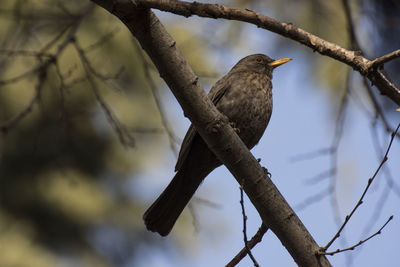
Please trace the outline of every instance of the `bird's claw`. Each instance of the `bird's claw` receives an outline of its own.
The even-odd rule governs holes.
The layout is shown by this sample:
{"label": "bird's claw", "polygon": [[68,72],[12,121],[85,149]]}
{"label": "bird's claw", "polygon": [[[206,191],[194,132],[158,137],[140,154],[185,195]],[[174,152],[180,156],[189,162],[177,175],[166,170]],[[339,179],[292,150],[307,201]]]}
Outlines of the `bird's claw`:
{"label": "bird's claw", "polygon": [[231,122],[229,123],[230,125],[237,134],[241,133],[240,132],[240,129],[238,128],[236,128],[236,123],[235,122]]}
{"label": "bird's claw", "polygon": [[272,175],[268,170],[267,168],[263,167],[262,167],[266,176],[269,178],[273,177],[272,176]]}

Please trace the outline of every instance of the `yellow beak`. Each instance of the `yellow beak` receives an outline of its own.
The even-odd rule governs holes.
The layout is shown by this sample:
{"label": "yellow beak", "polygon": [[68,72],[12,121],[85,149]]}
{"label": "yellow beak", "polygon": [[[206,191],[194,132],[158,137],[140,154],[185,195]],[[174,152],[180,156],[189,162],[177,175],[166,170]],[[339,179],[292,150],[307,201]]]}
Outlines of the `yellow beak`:
{"label": "yellow beak", "polygon": [[286,63],[292,60],[291,58],[281,58],[283,59],[279,59],[274,61],[268,64],[271,66],[274,67],[274,68]]}

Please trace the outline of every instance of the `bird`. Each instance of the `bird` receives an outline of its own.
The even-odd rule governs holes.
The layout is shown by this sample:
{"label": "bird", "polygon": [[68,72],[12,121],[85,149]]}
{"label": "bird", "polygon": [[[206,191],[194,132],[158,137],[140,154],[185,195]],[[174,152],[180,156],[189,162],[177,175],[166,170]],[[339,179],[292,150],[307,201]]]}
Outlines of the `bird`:
{"label": "bird", "polygon": [[[230,123],[249,150],[253,148],[260,140],[269,122],[272,112],[272,73],[275,68],[290,61],[290,57],[274,60],[263,54],[254,54],[245,57],[238,61],[227,74],[217,81],[207,95],[220,112],[228,117]],[[176,174],[167,187],[143,215],[144,222],[148,230],[164,236],[169,234],[178,218],[202,182],[215,168],[219,167],[222,163],[209,148],[192,124],[189,128],[182,143],[175,168]]]}

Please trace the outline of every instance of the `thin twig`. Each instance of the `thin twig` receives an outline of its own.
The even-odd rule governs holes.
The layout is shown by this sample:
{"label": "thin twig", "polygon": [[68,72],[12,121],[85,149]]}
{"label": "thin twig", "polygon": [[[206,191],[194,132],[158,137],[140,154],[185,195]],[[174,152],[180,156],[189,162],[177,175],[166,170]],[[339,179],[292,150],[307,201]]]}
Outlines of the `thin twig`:
{"label": "thin twig", "polygon": [[[70,29],[68,34],[63,41],[58,47],[55,53],[42,62],[41,55],[45,52],[43,51],[38,52],[38,59],[41,63],[32,69],[24,73],[12,78],[6,80],[0,81],[0,86],[6,83],[15,82],[29,75],[34,73],[38,73],[38,83],[35,89],[35,93],[26,107],[18,114],[13,118],[8,121],[2,125],[0,125],[0,130],[4,132],[8,131],[9,129],[13,127],[23,119],[27,115],[31,112],[33,106],[38,100],[47,75],[48,68],[56,63],[58,57],[64,50],[74,39],[77,31],[83,19],[83,14],[82,18],[75,23]],[[62,36],[58,34],[57,39],[58,41],[58,36]]]}
{"label": "thin twig", "polygon": [[332,153],[333,153],[334,148],[329,147],[327,148],[323,148],[313,151],[300,154],[296,155],[293,156],[289,159],[291,163],[295,163],[295,162],[308,160],[319,157],[325,155],[329,155]]}
{"label": "thin twig", "polygon": [[352,18],[350,5],[348,0],[342,0],[342,4],[343,6],[346,19],[347,23],[347,28],[349,33],[350,41],[350,45],[351,49],[355,50],[359,50],[360,48],[358,44],[358,42],[355,31],[354,23]]}
{"label": "thin twig", "polygon": [[124,67],[122,65],[118,70],[118,71],[113,74],[103,74],[96,70],[96,68],[92,66],[92,65],[88,59],[87,58],[85,50],[83,48],[79,48],[81,49],[81,53],[80,54],[84,55],[85,60],[85,64],[91,74],[103,81],[114,80],[118,79],[123,72],[124,71]]}
{"label": "thin twig", "polygon": [[83,49],[85,52],[86,53],[92,52],[93,51],[102,46],[113,38],[118,33],[120,29],[118,27],[110,32],[99,38],[99,40]]}
{"label": "thin twig", "polygon": [[177,139],[178,139],[173,131],[166,118],[164,109],[160,100],[159,95],[158,95],[156,86],[152,78],[149,70],[150,68],[149,64],[148,64],[140,47],[136,42],[134,42],[137,52],[141,59],[145,76],[147,81],[148,81],[151,91],[159,113],[160,114],[161,122],[167,134],[171,150],[174,152],[175,156],[178,156],[178,151],[175,145],[177,143]]}
{"label": "thin twig", "polygon": [[29,113],[30,113],[35,103],[39,100],[41,91],[44,85],[46,79],[47,73],[47,67],[42,67],[41,71],[39,72],[37,85],[36,85],[34,94],[26,107],[13,118],[4,123],[4,124],[0,125],[0,129],[2,132],[6,132],[17,124]]}
{"label": "thin twig", "polygon": [[334,236],[325,246],[320,249],[325,252],[340,235],[345,226],[357,209],[363,202],[364,197],[366,194],[370,186],[375,179],[380,170],[388,158],[388,154],[389,152],[395,136],[400,127],[400,123],[396,128],[395,132],[392,133],[390,141],[385,154],[381,162],[375,172],[373,176],[369,179],[368,180],[367,185],[364,190],[359,200],[349,215],[347,215],[342,225]]}
{"label": "thin twig", "polygon": [[92,68],[90,63],[86,56],[84,50],[80,46],[76,39],[73,43],[77,51],[85,70],[87,79],[97,100],[105,114],[108,121],[116,133],[121,143],[122,144],[127,147],[133,147],[135,143],[134,137],[128,132],[125,126],[121,124],[101,95],[99,89],[96,84],[95,80],[93,79],[92,75],[99,77],[99,76],[92,72],[93,68]]}
{"label": "thin twig", "polygon": [[333,152],[331,158],[331,168],[334,175],[330,181],[331,203],[333,208],[334,214],[334,218],[337,225],[340,226],[341,222],[341,217],[339,205],[337,200],[336,191],[337,184],[338,154],[339,146],[343,136],[344,129],[344,123],[349,100],[349,97],[351,89],[351,73],[349,68],[346,75],[345,88],[344,93],[342,97],[336,121],[335,129],[335,133],[331,147]]}
{"label": "thin twig", "polygon": [[373,60],[372,60],[370,64],[371,68],[376,68],[383,65],[383,64],[388,62],[399,57],[400,57],[400,49],[399,49],[380,57]]}
{"label": "thin twig", "polygon": [[[387,182],[387,186],[389,186],[392,192],[393,191],[399,198],[400,196],[400,187],[392,176],[389,168],[384,168],[383,171],[386,172],[385,179],[386,177],[385,181]],[[382,156],[384,152],[383,147],[379,144],[378,139],[379,141],[378,135],[376,131],[376,127],[372,126],[371,132],[373,136],[372,135],[372,140],[376,140],[373,142],[376,154],[378,161]],[[399,132],[397,132],[396,136],[399,136]]]}
{"label": "thin twig", "polygon": [[65,88],[66,90],[65,83],[65,78],[62,73],[61,69],[57,61],[55,65],[56,73],[60,82],[59,87],[60,98],[60,102],[61,116],[63,119],[67,117],[67,111],[65,107]]}
{"label": "thin twig", "polygon": [[[378,102],[378,101],[373,93],[371,88],[366,78],[363,78],[363,85],[371,102],[372,102],[376,115],[380,118],[387,132],[393,132],[394,129],[391,127],[381,107]],[[400,137],[400,133],[397,133],[396,135],[399,139]]]}
{"label": "thin twig", "polygon": [[328,187],[328,188],[308,197],[305,199],[300,203],[296,205],[295,205],[293,209],[297,212],[298,212],[315,203],[329,196],[332,192],[332,187]]}
{"label": "thin twig", "polygon": [[372,238],[380,234],[381,234],[381,232],[386,226],[393,218],[393,215],[388,218],[388,219],[380,229],[376,232],[365,239],[363,240],[361,240],[356,244],[350,247],[343,249],[338,249],[334,251],[330,252],[320,251],[317,253],[320,255],[329,255],[331,256],[336,254],[339,253],[347,251],[352,250],[366,242]]}
{"label": "thin twig", "polygon": [[[69,25],[68,25],[58,32],[53,39],[48,42],[45,46],[40,49],[40,52],[44,53],[45,52],[49,50],[54,45],[59,41],[64,34],[65,33],[71,28],[76,31],[78,28],[74,25],[77,25],[74,23]],[[89,12],[91,11],[88,9],[82,14],[82,18]],[[78,27],[79,26],[82,20],[80,19],[78,19],[76,23],[78,23]],[[67,38],[69,39],[71,36],[71,34],[69,34]]]}
{"label": "thin twig", "polygon": [[[263,222],[262,224],[255,235],[253,236],[251,240],[247,242],[249,248],[251,249],[255,247],[255,245],[261,242],[263,237],[267,231],[269,229],[268,228]],[[247,251],[246,247],[244,247],[225,267],[231,267],[235,266],[248,254]]]}
{"label": "thin twig", "polygon": [[34,57],[52,57],[53,55],[49,53],[37,51],[21,50],[14,50],[4,49],[0,49],[0,54],[1,54],[9,56],[15,56]]}
{"label": "thin twig", "polygon": [[336,174],[336,170],[335,168],[331,168],[331,169],[326,170],[310,178],[308,178],[303,182],[306,184],[311,185],[316,184],[324,180],[332,177]]}
{"label": "thin twig", "polygon": [[240,187],[240,202],[242,211],[243,223],[243,236],[245,249],[247,254],[248,254],[252,261],[254,265],[254,266],[259,267],[259,265],[258,263],[252,254],[251,249],[248,243],[247,237],[247,233],[246,226],[247,217],[245,213],[245,210],[243,196],[243,189],[244,188]]}
{"label": "thin twig", "polygon": [[381,195],[376,203],[375,207],[374,212],[371,213],[370,218],[368,221],[369,223],[365,225],[365,226],[362,231],[362,236],[364,236],[368,233],[369,233],[372,228],[376,223],[378,218],[380,217],[381,213],[384,209],[382,209],[389,198],[391,192],[392,192],[390,187],[387,183],[383,191],[382,189]]}
{"label": "thin twig", "polygon": [[[347,23],[350,39],[350,45],[352,49],[360,51],[362,55],[363,53],[362,49],[356,37],[355,28],[352,17],[351,12],[349,0],[342,0],[342,2]],[[367,79],[364,75],[363,80],[363,84],[372,103],[376,113],[378,114],[382,121],[385,127],[387,132],[393,132],[393,128],[389,124],[376,98],[373,93],[371,88],[368,83]],[[369,63],[371,69],[375,69],[380,66],[389,61],[400,56],[400,49],[381,57],[377,58]],[[397,136],[400,137],[400,135]]]}

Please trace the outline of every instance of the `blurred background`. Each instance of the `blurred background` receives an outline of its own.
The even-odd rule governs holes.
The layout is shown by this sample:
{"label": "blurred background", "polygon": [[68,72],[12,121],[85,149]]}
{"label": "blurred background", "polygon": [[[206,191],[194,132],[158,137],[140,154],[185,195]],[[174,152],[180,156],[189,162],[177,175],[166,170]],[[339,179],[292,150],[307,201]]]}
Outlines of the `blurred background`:
{"label": "blurred background", "polygon": [[[228,263],[243,246],[242,221],[239,186],[224,166],[218,168],[205,181],[169,236],[164,238],[146,231],[141,216],[173,177],[177,151],[190,122],[185,118],[179,105],[139,45],[120,21],[89,1],[70,1],[0,0],[0,266],[42,267],[61,266],[222,266]],[[395,104],[348,67],[295,42],[245,23],[194,17],[186,18],[163,12],[155,11],[178,45],[207,90],[241,58],[253,53],[264,53],[274,58],[290,57],[294,60],[274,71],[274,108],[272,118],[264,137],[252,152],[271,173],[274,182],[319,244],[323,246],[332,238],[346,216],[356,204],[366,185],[381,161],[390,139],[390,133],[400,121]],[[372,59],[400,48],[400,2],[395,0],[348,0],[356,39],[352,37],[342,0],[262,1],[236,0],[232,1],[207,1],[242,8],[249,8],[284,22],[288,22],[343,47],[361,49],[365,56]],[[396,136],[389,154],[389,158],[369,190],[362,204],[330,251],[351,246],[373,234],[394,214],[394,219],[378,235],[353,251],[341,253],[329,258],[333,266],[398,266],[398,256],[400,180],[400,138]],[[295,262],[270,230],[252,252],[261,266],[295,266]],[[248,219],[247,234],[249,238],[257,231],[262,222],[246,197],[245,202]],[[398,59],[385,65],[384,71],[399,89],[400,68]],[[252,266],[247,256],[238,266]]]}

